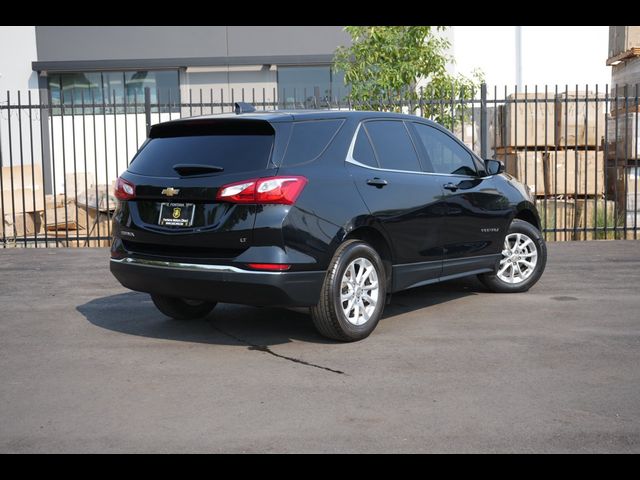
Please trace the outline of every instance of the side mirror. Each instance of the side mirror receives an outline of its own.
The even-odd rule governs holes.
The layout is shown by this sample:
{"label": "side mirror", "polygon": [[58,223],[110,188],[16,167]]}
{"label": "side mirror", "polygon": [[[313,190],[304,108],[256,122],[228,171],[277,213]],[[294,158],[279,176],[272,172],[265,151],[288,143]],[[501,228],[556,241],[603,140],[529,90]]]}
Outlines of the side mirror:
{"label": "side mirror", "polygon": [[505,172],[505,164],[501,161],[493,159],[486,159],[485,162],[485,168],[488,175],[497,175]]}

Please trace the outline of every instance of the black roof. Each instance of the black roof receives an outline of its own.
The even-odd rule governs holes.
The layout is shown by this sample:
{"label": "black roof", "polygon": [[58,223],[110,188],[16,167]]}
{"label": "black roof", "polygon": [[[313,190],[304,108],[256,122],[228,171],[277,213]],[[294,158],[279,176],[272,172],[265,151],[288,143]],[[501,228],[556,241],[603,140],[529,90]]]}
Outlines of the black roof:
{"label": "black roof", "polygon": [[[273,110],[269,111],[258,111],[238,114],[229,113],[179,118],[170,122],[179,122],[193,120],[207,120],[222,119],[226,120],[239,119],[265,120],[269,122],[285,122],[316,119],[347,118],[359,120],[373,117],[382,118],[392,118],[409,120],[418,118],[414,115],[401,114],[390,112],[368,111],[342,110]],[[427,120],[421,117],[422,120]]]}

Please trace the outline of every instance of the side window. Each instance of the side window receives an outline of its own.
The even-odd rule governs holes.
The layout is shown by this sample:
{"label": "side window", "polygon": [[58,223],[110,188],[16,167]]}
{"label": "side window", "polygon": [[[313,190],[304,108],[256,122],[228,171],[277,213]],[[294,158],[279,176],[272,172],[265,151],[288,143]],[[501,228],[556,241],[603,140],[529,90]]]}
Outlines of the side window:
{"label": "side window", "polygon": [[464,175],[475,176],[477,171],[471,154],[446,134],[430,126],[418,123],[414,123],[415,129],[422,143],[431,163],[435,173]]}
{"label": "side window", "polygon": [[352,153],[353,159],[362,164],[374,167],[379,167],[372,147],[364,128],[360,128],[354,146],[353,155]]}
{"label": "side window", "polygon": [[421,167],[418,158],[410,137],[406,128],[402,121],[370,121],[363,124],[369,134],[381,168],[399,170],[412,171],[421,172]]}
{"label": "side window", "polygon": [[287,166],[309,162],[317,158],[327,147],[343,123],[342,119],[330,120],[318,120],[297,122],[293,124],[291,136],[286,151],[282,164]]}

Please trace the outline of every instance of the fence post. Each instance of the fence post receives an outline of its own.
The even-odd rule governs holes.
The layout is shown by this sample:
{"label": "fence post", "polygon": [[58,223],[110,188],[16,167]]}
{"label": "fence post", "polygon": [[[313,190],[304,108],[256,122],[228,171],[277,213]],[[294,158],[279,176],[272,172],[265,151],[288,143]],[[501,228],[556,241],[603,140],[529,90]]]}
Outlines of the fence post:
{"label": "fence post", "polygon": [[484,159],[488,158],[488,144],[487,103],[487,87],[485,83],[481,83],[481,100],[480,123],[480,146],[481,158]]}
{"label": "fence post", "polygon": [[145,114],[146,136],[148,137],[150,132],[151,124],[151,103],[150,88],[145,86],[144,93],[144,108]]}

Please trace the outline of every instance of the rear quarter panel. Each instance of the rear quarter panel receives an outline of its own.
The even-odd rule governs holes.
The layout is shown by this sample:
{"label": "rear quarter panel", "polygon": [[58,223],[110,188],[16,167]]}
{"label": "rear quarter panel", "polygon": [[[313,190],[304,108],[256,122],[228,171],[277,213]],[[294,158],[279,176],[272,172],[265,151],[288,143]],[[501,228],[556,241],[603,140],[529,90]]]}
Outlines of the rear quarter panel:
{"label": "rear quarter panel", "polygon": [[[307,164],[279,169],[278,175],[304,175],[309,181],[295,205],[291,207],[282,224],[281,233],[282,237],[281,241],[284,249],[304,253],[314,258],[315,265],[309,265],[307,268],[326,269],[337,247],[353,228],[369,223],[369,211],[358,193],[352,178],[345,167],[346,154],[357,123],[351,120],[347,120],[329,146],[318,159]],[[267,230],[271,229],[273,235],[277,235],[275,225],[269,224],[270,220],[277,221],[277,216],[271,216],[266,209],[257,213],[254,234],[256,242],[263,238],[270,240],[274,240]]]}

